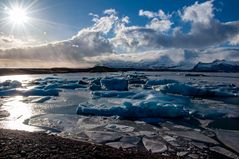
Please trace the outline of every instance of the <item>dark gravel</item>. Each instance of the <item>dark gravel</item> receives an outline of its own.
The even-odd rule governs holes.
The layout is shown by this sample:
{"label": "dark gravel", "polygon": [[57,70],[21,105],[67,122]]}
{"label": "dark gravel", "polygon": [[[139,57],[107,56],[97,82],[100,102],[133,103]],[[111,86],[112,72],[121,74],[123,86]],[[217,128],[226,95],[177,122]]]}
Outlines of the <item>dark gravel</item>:
{"label": "dark gravel", "polygon": [[108,159],[118,159],[122,158],[133,159],[157,159],[155,158],[164,159],[170,159],[176,157],[166,157],[159,154],[151,154],[150,152],[146,152],[130,150],[120,150],[116,149],[106,146],[101,146],[83,142],[67,139],[52,135],[48,135],[44,133],[35,132],[31,132],[12,130],[0,129],[0,159],[21,158],[38,159],[53,158],[58,159],[65,158],[63,159],[72,158],[79,159],[77,158],[86,159],[84,158],[91,159],[97,158]]}

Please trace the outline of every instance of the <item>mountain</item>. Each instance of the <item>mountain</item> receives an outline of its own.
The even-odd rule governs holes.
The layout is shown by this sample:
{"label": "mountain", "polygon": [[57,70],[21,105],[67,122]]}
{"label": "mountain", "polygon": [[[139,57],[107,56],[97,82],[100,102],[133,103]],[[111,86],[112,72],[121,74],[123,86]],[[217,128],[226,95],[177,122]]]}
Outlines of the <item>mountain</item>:
{"label": "mountain", "polygon": [[204,63],[200,62],[196,65],[194,67],[192,70],[193,71],[210,72],[239,72],[239,65],[237,63],[224,60],[216,60],[210,63]]}

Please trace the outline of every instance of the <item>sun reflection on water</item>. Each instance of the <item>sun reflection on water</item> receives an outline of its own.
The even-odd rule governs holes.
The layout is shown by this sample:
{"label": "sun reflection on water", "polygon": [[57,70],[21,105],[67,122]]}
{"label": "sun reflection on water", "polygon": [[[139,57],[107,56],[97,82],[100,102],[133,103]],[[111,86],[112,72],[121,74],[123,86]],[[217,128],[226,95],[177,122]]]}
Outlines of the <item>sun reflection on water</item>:
{"label": "sun reflection on water", "polygon": [[1,123],[2,127],[3,127],[7,129],[26,130],[29,131],[37,131],[37,129],[35,128],[24,124],[24,121],[29,118],[33,115],[32,107],[31,104],[27,104],[22,102],[23,98],[22,96],[16,96],[8,99],[8,101],[6,101],[2,107],[2,108],[10,113],[10,116],[6,118],[6,120]]}

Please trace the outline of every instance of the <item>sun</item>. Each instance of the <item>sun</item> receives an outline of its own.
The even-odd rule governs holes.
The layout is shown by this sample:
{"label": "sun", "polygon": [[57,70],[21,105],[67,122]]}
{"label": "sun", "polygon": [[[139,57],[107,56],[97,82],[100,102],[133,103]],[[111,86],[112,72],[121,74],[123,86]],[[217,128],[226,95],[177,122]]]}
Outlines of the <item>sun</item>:
{"label": "sun", "polygon": [[19,7],[15,7],[8,9],[8,18],[11,23],[18,25],[22,25],[28,22],[29,18],[27,14],[27,10],[23,8]]}

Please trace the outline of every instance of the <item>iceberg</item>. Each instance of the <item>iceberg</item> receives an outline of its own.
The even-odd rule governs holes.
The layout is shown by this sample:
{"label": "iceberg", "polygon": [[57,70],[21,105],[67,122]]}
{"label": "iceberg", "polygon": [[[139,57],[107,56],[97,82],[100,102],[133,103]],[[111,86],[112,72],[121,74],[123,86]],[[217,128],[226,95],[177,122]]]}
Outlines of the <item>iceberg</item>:
{"label": "iceberg", "polygon": [[2,91],[0,91],[0,96],[13,96],[17,95],[26,96],[58,96],[59,94],[59,90],[57,89],[47,89],[49,90],[40,89],[32,88],[34,89],[23,90],[13,89]]}
{"label": "iceberg", "polygon": [[7,80],[1,83],[0,84],[0,91],[2,91],[10,89],[22,87],[22,83],[18,81],[14,80],[15,81]]}
{"label": "iceberg", "polygon": [[106,116],[118,116],[126,118],[137,118],[158,117],[162,117],[171,118],[180,117],[184,117],[188,115],[188,111],[183,108],[185,107],[181,104],[177,104],[169,102],[161,103],[160,103],[156,100],[145,100],[134,104],[130,102],[124,102],[123,105],[113,106],[96,106],[92,104],[88,103],[80,103],[77,109],[77,114],[82,115],[87,115]]}
{"label": "iceberg", "polygon": [[104,78],[100,80],[100,82],[102,89],[109,90],[125,91],[128,91],[128,80],[121,78],[113,78],[113,77],[111,78],[107,77],[109,78]]}
{"label": "iceberg", "polygon": [[130,84],[145,84],[147,81],[147,77],[143,75],[131,74],[127,76],[128,82]]}
{"label": "iceberg", "polygon": [[89,90],[94,91],[96,91],[101,90],[101,86],[99,85],[93,84],[89,86]]}
{"label": "iceberg", "polygon": [[185,96],[202,97],[235,97],[239,95],[238,92],[236,94],[236,89],[231,90],[229,89],[224,88],[208,87],[198,87],[187,84],[181,83],[170,83],[172,84],[168,84],[158,87],[160,88],[156,88],[156,90],[160,91],[163,93],[177,94]]}

